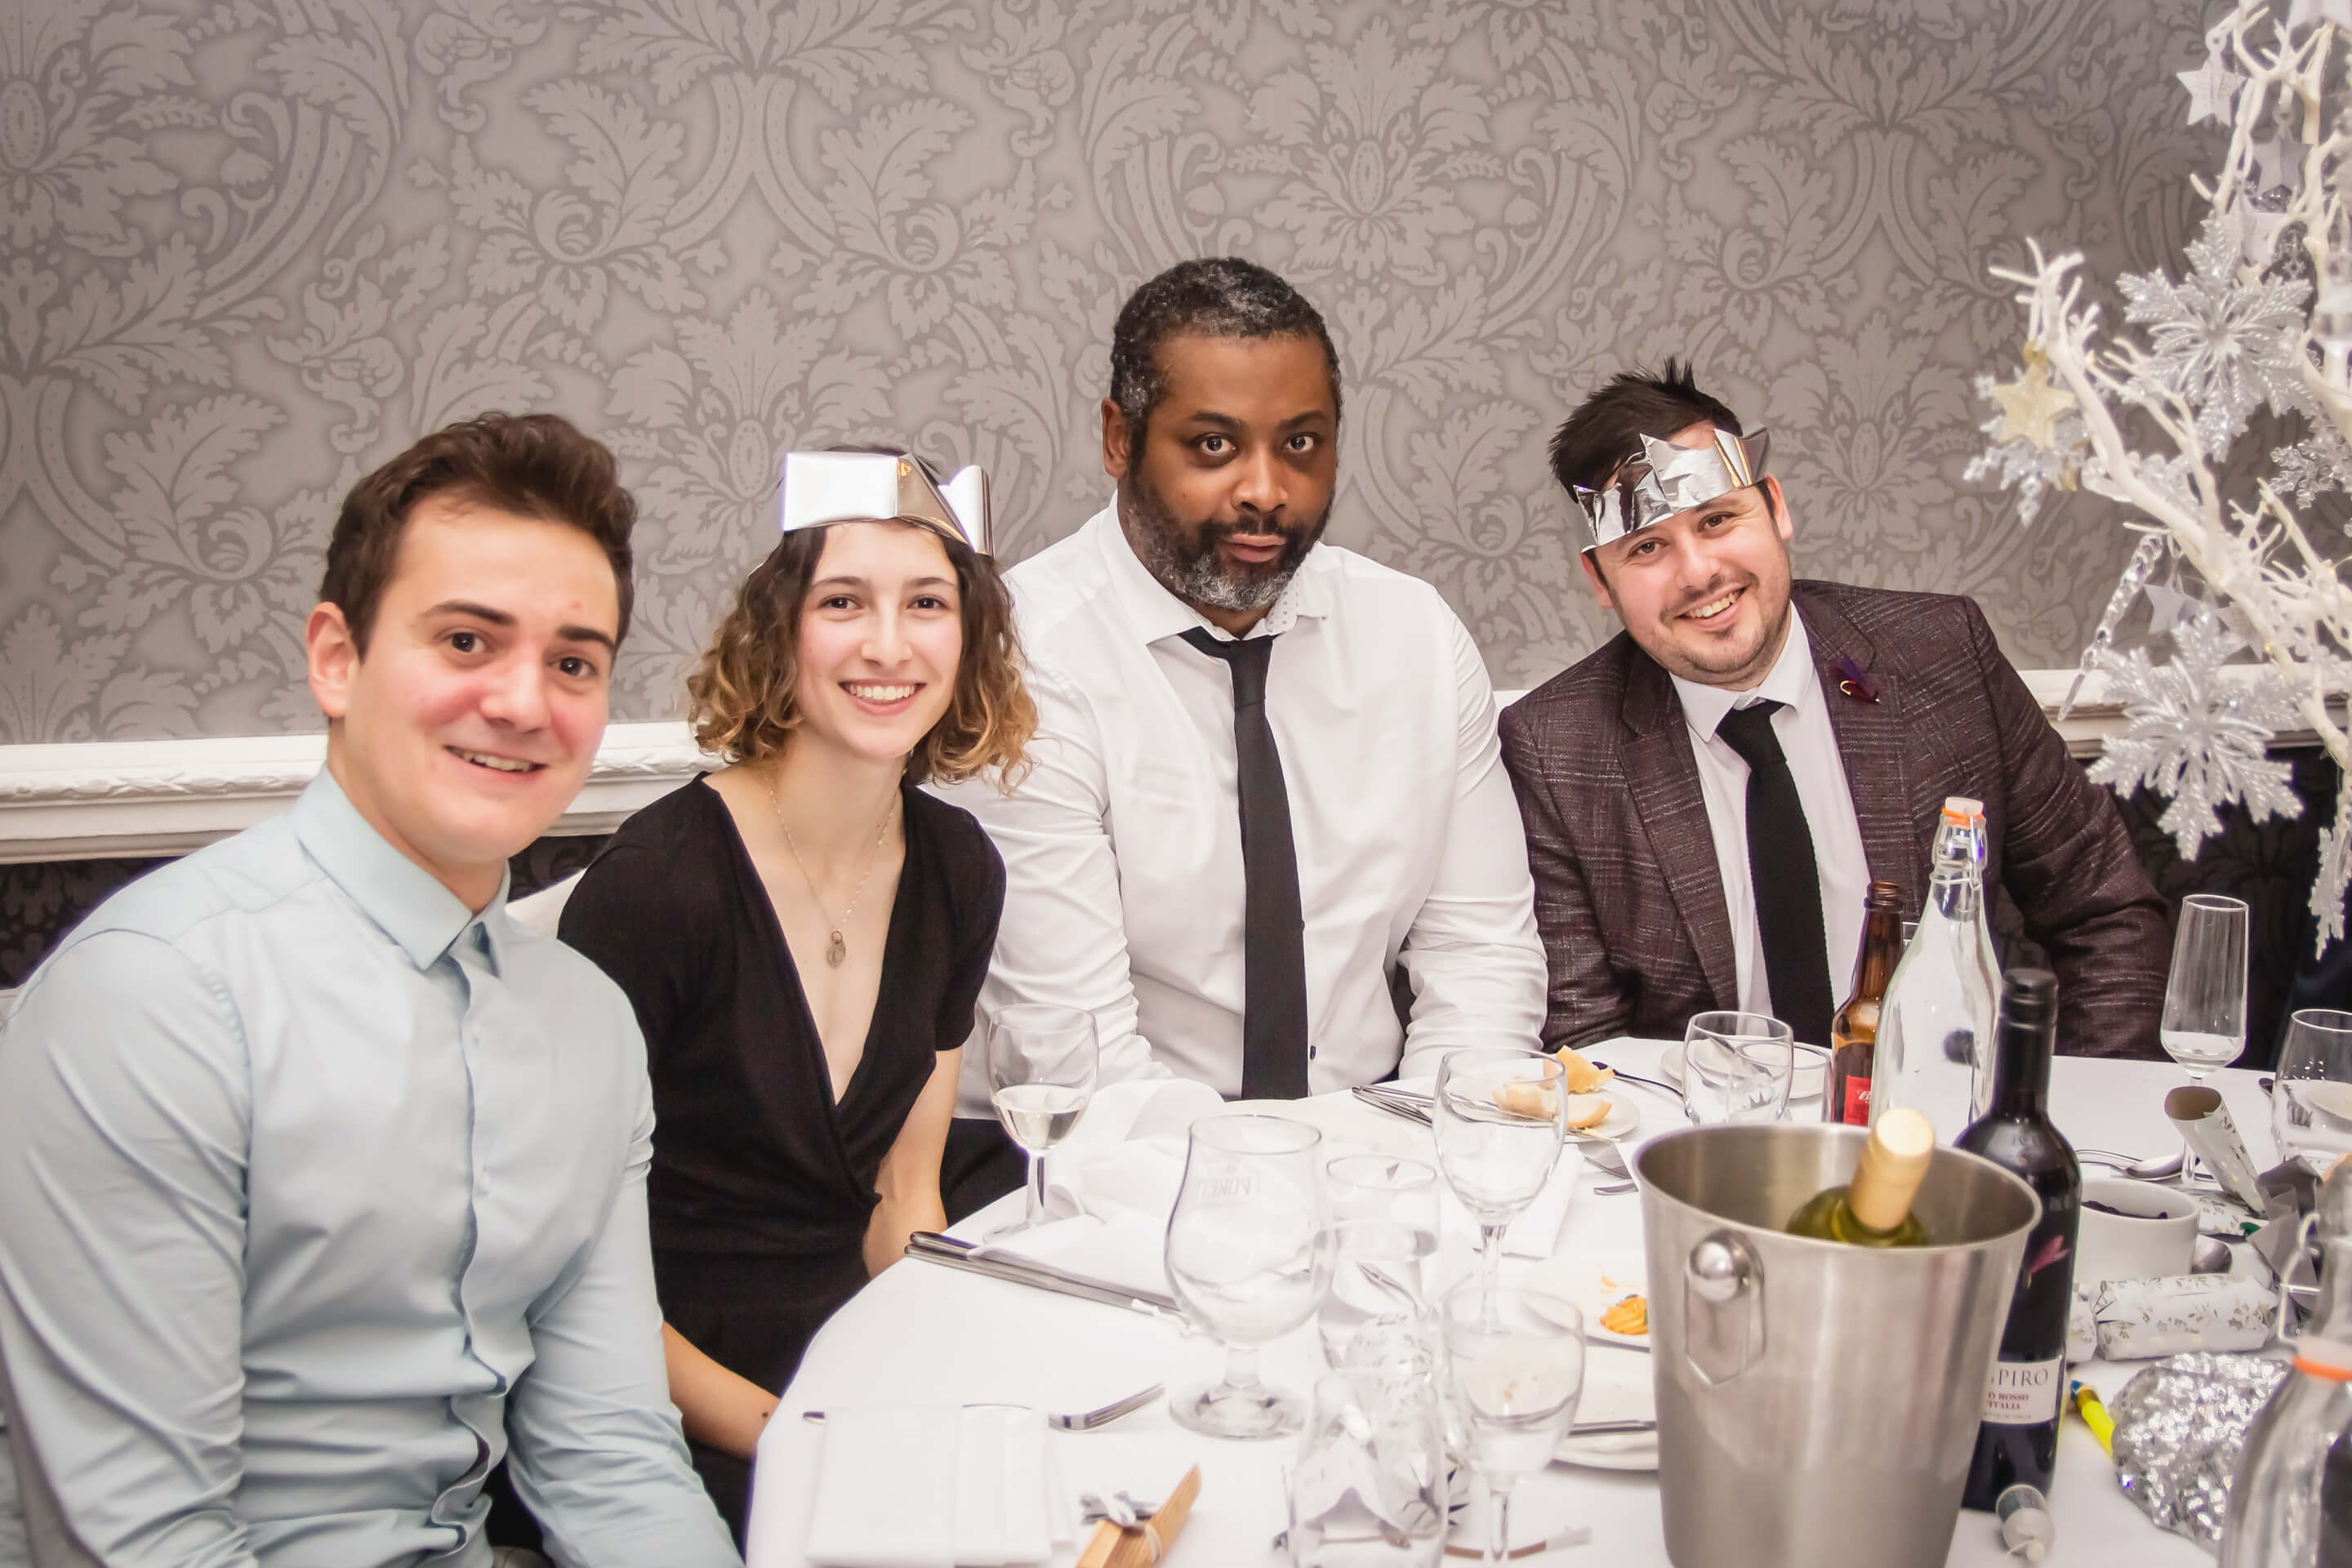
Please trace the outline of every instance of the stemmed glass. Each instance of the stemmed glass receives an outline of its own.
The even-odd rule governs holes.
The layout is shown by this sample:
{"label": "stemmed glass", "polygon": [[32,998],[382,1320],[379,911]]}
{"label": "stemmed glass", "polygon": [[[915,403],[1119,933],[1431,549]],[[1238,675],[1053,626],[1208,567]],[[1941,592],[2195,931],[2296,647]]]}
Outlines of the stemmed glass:
{"label": "stemmed glass", "polygon": [[[2224,896],[2200,893],[2186,897],[2180,910],[2171,966],[2159,1026],[2159,1043],[2196,1084],[2210,1072],[2234,1060],[2244,1049],[2249,909],[2243,901]],[[2185,1151],[2182,1181],[2186,1185],[2198,1172],[2194,1150]]]}
{"label": "stemmed glass", "polygon": [[1586,1344],[1581,1311],[1571,1303],[1542,1292],[1520,1289],[1489,1291],[1467,1283],[1448,1295],[1442,1309],[1449,1385],[1466,1443],[1466,1458],[1488,1493],[1486,1563],[1506,1562],[1508,1551],[1508,1509],[1511,1491],[1520,1478],[1544,1468],[1573,1415],[1582,1390]]}
{"label": "stemmed glass", "polygon": [[986,1064],[993,1105],[1005,1130],[1028,1157],[1024,1218],[991,1233],[990,1240],[1034,1228],[1044,1220],[1044,1154],[1074,1129],[1091,1099],[1097,1070],[1097,1037],[1093,1016],[1085,1010],[1044,1004],[1020,1004],[996,1010],[986,1020]]}
{"label": "stemmed glass", "polygon": [[1685,1112],[1695,1125],[1784,1121],[1794,1072],[1795,1051],[1790,1026],[1767,1015],[1733,1011],[1712,1011],[1695,1015],[1686,1026],[1684,1053]]}
{"label": "stemmed glass", "polygon": [[1366,1321],[1401,1312],[1414,1316],[1424,1312],[1421,1263],[1438,1247],[1439,1221],[1436,1172],[1422,1162],[1378,1154],[1358,1154],[1331,1159],[1325,1168],[1335,1237],[1335,1262],[1332,1284],[1318,1312],[1319,1335],[1327,1362],[1336,1370],[1343,1365],[1351,1341]]}
{"label": "stemmed glass", "polygon": [[1539,1195],[1558,1162],[1565,1136],[1565,1072],[1561,1063],[1549,1054],[1510,1047],[1476,1047],[1455,1050],[1442,1061],[1433,1096],[1433,1125],[1439,1166],[1453,1191],[1480,1226],[1482,1237],[1482,1281],[1491,1294],[1497,1281],[1502,1237],[1511,1222]]}
{"label": "stemmed glass", "polygon": [[2352,1152],[2352,1013],[2315,1007],[2293,1014],[2276,1068],[2271,1125],[2279,1154],[2299,1160],[2315,1174],[2324,1175],[2338,1157]]}
{"label": "stemmed glass", "polygon": [[1178,1391],[1170,1400],[1171,1413],[1181,1426],[1213,1436],[1250,1440],[1298,1431],[1307,1410],[1300,1395],[1262,1383],[1257,1369],[1259,1349],[1312,1318],[1331,1279],[1332,1239],[1321,1178],[1321,1131],[1300,1122],[1268,1115],[1236,1113],[1203,1118],[1190,1130],[1186,1164],[1166,1237],[1165,1263],[1174,1295],[1189,1320],[1221,1340],[1227,1349],[1223,1378],[1213,1386]]}

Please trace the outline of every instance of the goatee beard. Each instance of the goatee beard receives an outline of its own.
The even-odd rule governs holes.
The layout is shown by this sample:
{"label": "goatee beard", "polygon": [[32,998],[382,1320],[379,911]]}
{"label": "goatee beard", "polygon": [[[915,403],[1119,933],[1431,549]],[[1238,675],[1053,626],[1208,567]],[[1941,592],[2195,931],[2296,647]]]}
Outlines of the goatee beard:
{"label": "goatee beard", "polygon": [[1255,567],[1228,563],[1218,552],[1219,542],[1244,530],[1240,525],[1203,524],[1190,549],[1183,542],[1183,527],[1157,493],[1132,473],[1121,488],[1120,510],[1128,536],[1144,567],[1170,592],[1193,605],[1232,612],[1261,611],[1276,602],[1321,536],[1328,523],[1328,508],[1305,528],[1281,527],[1284,547],[1275,561]]}

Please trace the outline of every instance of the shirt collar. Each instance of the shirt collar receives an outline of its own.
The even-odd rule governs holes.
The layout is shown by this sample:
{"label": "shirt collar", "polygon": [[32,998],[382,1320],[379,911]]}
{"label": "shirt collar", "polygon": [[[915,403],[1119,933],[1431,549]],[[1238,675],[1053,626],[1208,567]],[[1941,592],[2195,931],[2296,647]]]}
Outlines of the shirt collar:
{"label": "shirt collar", "polygon": [[[1197,627],[1207,627],[1215,638],[1230,640],[1230,634],[1212,623],[1162,585],[1139,561],[1125,536],[1115,499],[1087,525],[1104,557],[1124,624],[1145,647]],[[1332,554],[1318,541],[1265,616],[1249,632],[1248,637],[1271,637],[1290,630],[1300,618],[1328,616],[1333,601],[1331,575],[1338,566]]]}
{"label": "shirt collar", "polygon": [[1820,699],[1820,684],[1804,621],[1792,604],[1790,612],[1790,630],[1784,645],[1765,679],[1752,689],[1737,691],[1695,683],[1677,676],[1669,676],[1691,731],[1702,742],[1712,739],[1723,718],[1735,709],[1748,707],[1765,700],[1776,700],[1800,712]]}
{"label": "shirt collar", "polygon": [[329,769],[322,767],[291,809],[289,819],[299,841],[341,890],[400,946],[420,971],[430,967],[478,923],[493,973],[504,969],[504,945],[513,938],[505,910],[511,872],[505,874],[492,901],[478,917],[427,871],[394,847],[354,808]]}

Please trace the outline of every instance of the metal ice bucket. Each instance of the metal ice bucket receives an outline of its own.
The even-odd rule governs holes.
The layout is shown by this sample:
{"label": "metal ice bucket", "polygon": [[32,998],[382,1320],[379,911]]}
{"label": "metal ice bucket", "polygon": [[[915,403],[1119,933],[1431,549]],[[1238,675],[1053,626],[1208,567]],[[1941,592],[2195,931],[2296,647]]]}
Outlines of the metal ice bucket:
{"label": "metal ice bucket", "polygon": [[1938,1147],[1914,1207],[1937,1247],[1880,1250],[1801,1238],[1781,1229],[1797,1208],[1821,1190],[1850,1181],[1866,1137],[1860,1128],[1780,1123],[1696,1128],[1660,1136],[1636,1155],[1645,1228],[1665,1545],[1676,1568],[1814,1568],[1824,1563],[1939,1568],[1947,1563],[1990,1370],[2039,1199],[2020,1178],[1975,1155]]}

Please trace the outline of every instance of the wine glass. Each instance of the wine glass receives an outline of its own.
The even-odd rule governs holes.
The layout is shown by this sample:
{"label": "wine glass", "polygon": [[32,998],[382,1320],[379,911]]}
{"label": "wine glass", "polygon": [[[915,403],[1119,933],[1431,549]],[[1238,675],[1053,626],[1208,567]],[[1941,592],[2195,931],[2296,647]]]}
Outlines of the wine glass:
{"label": "wine glass", "polygon": [[2272,1127],[2280,1156],[2299,1160],[2315,1174],[2324,1175],[2338,1157],[2352,1151],[2352,1013],[2315,1007],[2293,1014],[2277,1066],[2272,1104]]}
{"label": "wine glass", "polygon": [[1508,1508],[1511,1490],[1521,1478],[1544,1468],[1572,1417],[1582,1389],[1586,1344],[1581,1311],[1573,1304],[1541,1291],[1520,1289],[1489,1291],[1467,1283],[1448,1295],[1442,1309],[1449,1388],[1466,1442],[1466,1458],[1488,1491],[1487,1537],[1485,1563],[1506,1562],[1508,1551]]}
{"label": "wine glass", "polygon": [[1312,1318],[1331,1279],[1332,1241],[1321,1176],[1321,1131],[1297,1121],[1262,1114],[1234,1113],[1204,1118],[1192,1125],[1185,1168],[1166,1235],[1165,1263],[1174,1295],[1188,1319],[1223,1342],[1226,1348],[1224,1377],[1213,1386],[1179,1391],[1169,1403],[1178,1424],[1209,1436],[1242,1439],[1267,1438],[1299,1430],[1306,1408],[1299,1394],[1263,1384],[1256,1371],[1259,1349]]}
{"label": "wine glass", "polygon": [[1334,1232],[1335,1261],[1331,1288],[1318,1310],[1318,1331],[1326,1360],[1335,1369],[1339,1368],[1359,1329],[1370,1320],[1397,1313],[1418,1314],[1424,1311],[1421,1262],[1437,1250],[1439,1223],[1436,1172],[1422,1161],[1364,1153],[1330,1159],[1325,1170]]}
{"label": "wine glass", "polygon": [[1455,1050],[1442,1060],[1433,1095],[1433,1125],[1439,1166],[1453,1191],[1480,1226],[1482,1237],[1482,1280],[1490,1291],[1497,1279],[1502,1237],[1509,1224],[1533,1203],[1551,1175],[1565,1138],[1565,1070],[1559,1060],[1546,1053],[1512,1047],[1476,1047]]}
{"label": "wine glass", "polygon": [[1007,1132],[1027,1155],[1025,1217],[992,1232],[990,1240],[1034,1228],[1044,1219],[1044,1159],[1045,1152],[1069,1134],[1089,1103],[1097,1071],[1097,1037],[1093,1016],[1085,1010],[1047,1004],[1019,1004],[998,1009],[986,1018],[986,1063],[992,1103]]}
{"label": "wine glass", "polygon": [[[2226,896],[2199,893],[2184,899],[2178,921],[2172,963],[2159,1025],[2159,1042],[2197,1084],[2211,1070],[2235,1059],[2244,1049],[2249,910],[2245,902]],[[2198,1167],[2193,1149],[2184,1152],[2183,1185],[2193,1180]]]}
{"label": "wine glass", "polygon": [[1686,1025],[1684,1051],[1685,1113],[1695,1125],[1785,1120],[1796,1060],[1792,1031],[1788,1024],[1766,1015],[1735,1011],[1710,1011],[1695,1015]]}

